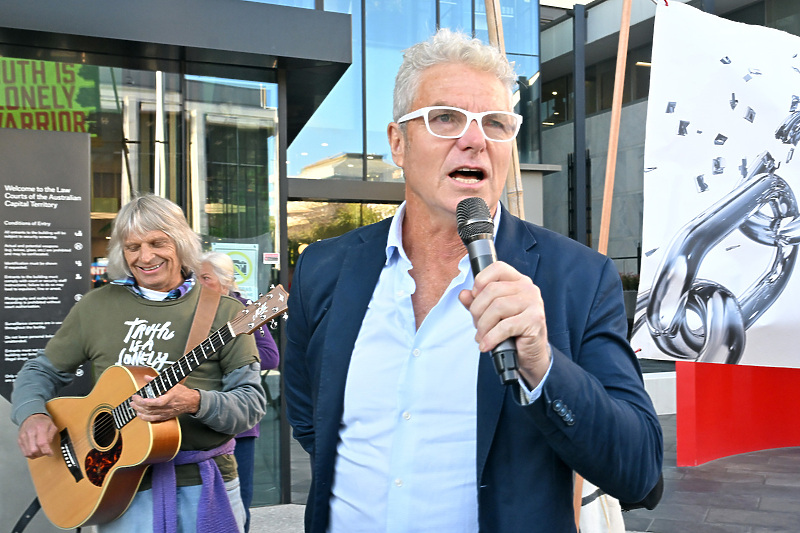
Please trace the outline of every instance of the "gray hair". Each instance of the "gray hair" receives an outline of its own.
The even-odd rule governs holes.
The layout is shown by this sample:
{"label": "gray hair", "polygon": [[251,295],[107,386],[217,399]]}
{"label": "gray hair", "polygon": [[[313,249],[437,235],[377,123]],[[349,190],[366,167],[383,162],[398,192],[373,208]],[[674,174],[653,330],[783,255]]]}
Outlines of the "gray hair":
{"label": "gray hair", "polygon": [[398,71],[395,82],[393,106],[393,117],[395,121],[409,112],[418,91],[422,74],[426,69],[440,64],[459,63],[481,71],[492,73],[508,90],[510,96],[517,80],[513,67],[496,47],[484,43],[461,32],[455,32],[443,27],[426,41],[418,43],[405,50],[403,56],[403,61]]}
{"label": "gray hair", "polygon": [[162,231],[173,241],[184,275],[197,271],[201,249],[200,237],[191,229],[180,207],[168,199],[151,194],[145,194],[134,198],[120,209],[115,219],[108,247],[108,274],[111,279],[117,279],[132,275],[124,255],[124,243],[131,235],[143,235],[152,231]]}
{"label": "gray hair", "polygon": [[238,291],[238,287],[235,280],[235,272],[233,260],[230,256],[224,253],[215,251],[211,251],[203,254],[200,259],[200,264],[208,263],[219,280],[221,287],[227,291]]}

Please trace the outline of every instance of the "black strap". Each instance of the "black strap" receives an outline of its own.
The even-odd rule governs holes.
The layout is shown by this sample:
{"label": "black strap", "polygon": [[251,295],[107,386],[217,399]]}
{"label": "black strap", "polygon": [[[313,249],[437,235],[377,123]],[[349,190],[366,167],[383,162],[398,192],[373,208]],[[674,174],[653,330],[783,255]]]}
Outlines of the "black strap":
{"label": "black strap", "polygon": [[[39,510],[41,507],[38,497],[34,499],[15,525],[11,533],[22,533],[29,523]],[[75,529],[76,533],[81,533],[81,528],[78,527]]]}
{"label": "black strap", "polygon": [[585,506],[591,503],[604,494],[606,494],[599,488],[587,496],[583,496],[581,502],[581,506]]}
{"label": "black strap", "polygon": [[38,511],[42,507],[37,496],[31,503],[20,518],[12,530],[12,533],[22,533],[28,524]]}

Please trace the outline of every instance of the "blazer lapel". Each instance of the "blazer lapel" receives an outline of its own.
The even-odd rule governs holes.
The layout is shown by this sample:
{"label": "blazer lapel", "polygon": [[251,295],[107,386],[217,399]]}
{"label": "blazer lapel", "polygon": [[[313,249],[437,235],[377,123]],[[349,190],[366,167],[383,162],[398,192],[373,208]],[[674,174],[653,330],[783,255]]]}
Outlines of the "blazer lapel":
{"label": "blazer lapel", "polygon": [[495,243],[498,259],[509,264],[522,273],[533,279],[539,259],[539,254],[533,250],[537,242],[535,237],[528,226],[518,218],[511,215],[501,204],[502,210],[501,220]]}
{"label": "blazer lapel", "polygon": [[[503,406],[505,401],[514,402],[513,398],[507,395],[513,394],[516,388],[504,386],[494,368],[490,353],[486,352],[481,354],[478,377],[477,390],[478,399],[476,461],[478,483],[480,484],[491,445],[494,439]],[[523,222],[512,216],[501,204],[502,214],[495,242],[498,259],[507,263],[533,279],[539,255],[531,250],[537,242],[533,235]]]}
{"label": "blazer lapel", "polygon": [[317,438],[327,443],[318,442],[315,450],[330,450],[332,455],[328,459],[332,461],[342,413],[345,385],[352,351],[375,286],[385,261],[385,248],[388,225],[388,219],[385,224],[365,231],[360,243],[347,249],[342,257],[341,267],[338,272],[338,277],[334,290],[331,307],[327,312],[330,319],[326,332],[325,344],[326,348],[321,364],[315,425],[318,429]]}
{"label": "blazer lapel", "polygon": [[332,300],[333,304],[329,312],[334,313],[327,334],[332,347],[347,353],[347,363],[370,301],[385,261],[385,239],[381,242],[377,239],[371,239],[349,249],[342,258],[342,264]]}

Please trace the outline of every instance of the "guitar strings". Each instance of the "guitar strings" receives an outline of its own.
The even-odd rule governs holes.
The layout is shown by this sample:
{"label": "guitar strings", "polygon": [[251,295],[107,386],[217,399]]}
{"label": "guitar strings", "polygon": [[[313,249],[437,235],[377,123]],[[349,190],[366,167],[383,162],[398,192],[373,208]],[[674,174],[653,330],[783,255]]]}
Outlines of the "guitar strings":
{"label": "guitar strings", "polygon": [[[114,408],[95,414],[93,418],[95,429],[86,433],[93,435],[114,435],[137,416],[130,406],[132,396],[138,394],[145,396],[144,391],[156,387],[157,395],[145,397],[156,397],[162,395],[173,387],[217,351],[241,333],[251,333],[268,321],[287,311],[286,300],[287,293],[279,285],[254,304],[250,305],[238,316],[213,333],[196,347],[184,355]],[[67,434],[73,448],[95,448],[89,444],[90,438],[85,436],[75,439],[73,435]],[[277,306],[270,309],[271,313],[267,313],[263,306],[276,295],[272,293],[277,293],[282,306]],[[170,369],[175,381],[162,390],[160,387]],[[240,323],[252,320],[244,329],[239,330]],[[183,378],[179,378],[175,371],[176,366],[183,374]],[[212,339],[217,336],[220,344],[216,348]],[[255,310],[253,318],[248,316],[251,308]],[[118,418],[123,422],[118,428]],[[194,359],[194,367],[191,362],[190,357]],[[64,444],[60,442],[59,451]],[[85,464],[80,467],[85,471]],[[108,441],[115,442],[116,438]]]}
{"label": "guitar strings", "polygon": [[[199,345],[177,360],[147,383],[118,405],[106,411],[95,413],[94,418],[94,430],[87,434],[98,436],[112,435],[135,418],[136,414],[130,406],[132,396],[138,394],[144,397],[152,398],[161,396],[177,384],[191,372],[234,338],[230,322],[213,333]],[[89,445],[90,437],[75,438],[70,434],[71,441],[75,444],[93,448]],[[175,367],[183,373],[183,377],[179,377],[175,370]],[[148,394],[147,389],[156,392],[156,395]],[[219,344],[215,347],[214,340],[215,336]],[[94,441],[97,442],[101,438],[95,437]],[[106,439],[109,443],[113,439]],[[120,419],[123,423],[118,425]],[[194,364],[190,360],[194,358]],[[168,376],[172,373],[172,379]]]}

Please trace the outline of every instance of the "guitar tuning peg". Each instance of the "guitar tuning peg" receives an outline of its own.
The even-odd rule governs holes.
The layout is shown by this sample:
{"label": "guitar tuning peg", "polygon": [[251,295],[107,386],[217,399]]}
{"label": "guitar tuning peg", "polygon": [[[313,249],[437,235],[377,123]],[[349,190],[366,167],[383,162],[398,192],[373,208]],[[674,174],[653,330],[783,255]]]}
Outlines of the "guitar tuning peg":
{"label": "guitar tuning peg", "polygon": [[268,324],[270,329],[274,331],[275,330],[276,330],[278,325],[276,321],[273,319],[271,320],[270,320]]}
{"label": "guitar tuning peg", "polygon": [[249,298],[246,302],[246,304],[247,306],[252,305],[253,301],[250,299]]}
{"label": "guitar tuning peg", "polygon": [[283,320],[286,321],[288,320],[288,314],[284,314],[282,317]]}
{"label": "guitar tuning peg", "polygon": [[266,336],[265,335],[265,332],[263,328],[264,327],[260,327],[258,331],[259,331],[262,337]]}
{"label": "guitar tuning peg", "polygon": [[271,290],[275,289],[275,285],[273,284],[270,285],[270,290]]}

